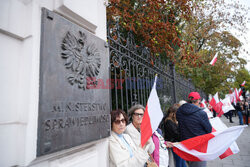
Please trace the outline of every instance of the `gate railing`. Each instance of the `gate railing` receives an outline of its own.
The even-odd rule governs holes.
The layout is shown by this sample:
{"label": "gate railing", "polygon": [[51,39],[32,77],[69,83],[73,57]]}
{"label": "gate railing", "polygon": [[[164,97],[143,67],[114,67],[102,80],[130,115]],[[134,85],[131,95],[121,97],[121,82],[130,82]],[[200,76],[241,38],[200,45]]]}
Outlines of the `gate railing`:
{"label": "gate railing", "polygon": [[170,62],[163,63],[158,59],[153,61],[148,48],[141,45],[137,45],[134,37],[130,31],[127,34],[119,32],[121,31],[118,24],[112,24],[108,23],[108,39],[110,58],[110,77],[112,81],[111,98],[111,103],[112,109],[117,109],[119,108],[126,111],[134,104],[141,104],[145,106],[152,86],[155,78],[155,74],[158,74],[157,86],[157,90],[163,112],[171,105],[181,100],[186,100],[188,94],[192,91],[199,91],[203,98],[208,99],[205,93],[196,89],[192,83],[192,82],[184,78],[175,72],[175,66]]}

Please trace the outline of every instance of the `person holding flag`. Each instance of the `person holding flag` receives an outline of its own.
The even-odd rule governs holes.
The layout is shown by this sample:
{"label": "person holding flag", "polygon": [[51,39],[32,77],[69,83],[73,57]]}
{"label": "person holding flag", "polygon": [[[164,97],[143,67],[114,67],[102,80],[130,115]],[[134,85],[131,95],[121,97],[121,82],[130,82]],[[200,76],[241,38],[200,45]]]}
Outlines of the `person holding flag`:
{"label": "person holding flag", "polygon": [[[188,97],[188,103],[182,105],[178,110],[176,114],[177,121],[179,126],[180,134],[181,141],[192,138],[198,136],[210,133],[212,132],[212,127],[208,119],[206,112],[205,112],[199,107],[201,102],[199,93],[197,92],[191,92]],[[187,161],[189,165],[189,167],[206,167],[207,163],[206,161]]]}
{"label": "person holding flag", "polygon": [[[140,134],[141,129],[140,128],[141,124],[145,109],[143,105],[138,104],[131,107],[128,112],[129,114],[130,120],[132,121],[126,128],[125,133],[129,135],[135,143],[138,146],[136,147],[141,147],[141,132]],[[145,146],[142,148],[150,154],[152,154],[155,148],[155,146],[153,142],[152,137],[150,137],[147,142]]]}
{"label": "person holding flag", "polygon": [[243,103],[241,102],[237,102],[236,106],[235,107],[236,110],[239,118],[239,125],[243,125],[243,112],[244,108],[243,107]]}
{"label": "person holding flag", "polygon": [[125,112],[119,109],[117,110],[113,110],[111,113],[111,134],[109,138],[109,166],[112,167],[130,167],[135,166],[140,167],[144,167],[148,160],[149,156],[142,148],[138,148],[133,141],[130,136],[124,133],[126,126],[128,122],[127,116]]}

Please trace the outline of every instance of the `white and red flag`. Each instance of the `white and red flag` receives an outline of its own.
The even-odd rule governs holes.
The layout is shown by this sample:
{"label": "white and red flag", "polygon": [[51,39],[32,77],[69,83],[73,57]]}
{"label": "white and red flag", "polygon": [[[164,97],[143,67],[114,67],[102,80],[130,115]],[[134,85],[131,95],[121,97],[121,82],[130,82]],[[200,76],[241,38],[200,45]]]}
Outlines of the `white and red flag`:
{"label": "white and red flag", "polygon": [[188,139],[174,145],[173,149],[175,153],[185,160],[190,161],[208,161],[213,160],[220,156],[222,156],[235,141],[240,135],[244,129],[247,125],[243,126],[236,126],[225,129],[221,131],[217,131],[207,134]]}
{"label": "white and red flag", "polygon": [[242,81],[244,82],[240,85],[242,86],[245,86],[246,81]]}
{"label": "white and red flag", "polygon": [[232,103],[234,98],[233,92],[229,93],[231,94],[227,94],[226,93],[225,98],[229,97],[230,99],[231,104]]}
{"label": "white and red flag", "polygon": [[220,101],[212,108],[214,109],[217,114],[218,112],[218,114],[222,112],[222,108],[223,104],[222,101]]}
{"label": "white and red flag", "polygon": [[216,104],[219,103],[218,91],[212,98],[209,103],[212,107],[215,107]]}
{"label": "white and red flag", "polygon": [[[218,117],[211,119],[210,122],[213,128],[213,132],[216,131],[222,131],[228,128]],[[233,142],[233,143],[223,154],[219,156],[221,160],[222,159],[223,159],[231,155],[238,153],[240,151],[237,144],[235,143],[237,142]]]}
{"label": "white and red flag", "polygon": [[232,105],[230,99],[230,97],[227,97],[221,101],[222,105],[222,106],[221,110],[217,116],[219,117],[224,114],[231,110],[235,110],[235,109]]}
{"label": "white and red flag", "polygon": [[239,99],[240,97],[241,96],[243,92],[241,88],[239,88],[238,93]]}
{"label": "white and red flag", "polygon": [[236,106],[237,101],[240,101],[238,90],[235,88],[232,94],[233,99],[232,103],[233,101]]}
{"label": "white and red flag", "polygon": [[[207,103],[205,99],[204,98],[201,102],[200,107],[203,108],[203,112],[204,110],[207,114],[208,118],[214,117],[213,116],[211,112],[207,107]],[[209,104],[208,103],[208,105],[209,105]]]}
{"label": "white and red flag", "polygon": [[141,125],[141,146],[143,147],[158,127],[163,117],[163,113],[161,109],[160,102],[157,94],[156,87],[157,76],[156,75],[155,80],[152,89],[149,96],[144,114]]}
{"label": "white and red flag", "polygon": [[212,65],[213,66],[217,60],[218,53],[217,52],[210,63],[210,65]]}
{"label": "white and red flag", "polygon": [[201,102],[200,107],[205,108],[207,107],[205,99],[204,98]]}

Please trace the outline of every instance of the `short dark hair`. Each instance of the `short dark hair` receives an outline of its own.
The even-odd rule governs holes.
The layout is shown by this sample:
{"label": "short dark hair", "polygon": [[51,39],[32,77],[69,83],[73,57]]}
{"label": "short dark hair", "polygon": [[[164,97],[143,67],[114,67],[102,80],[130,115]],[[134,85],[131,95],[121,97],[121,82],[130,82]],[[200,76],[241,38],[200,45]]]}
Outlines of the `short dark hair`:
{"label": "short dark hair", "polygon": [[115,110],[111,111],[110,115],[111,113],[111,130],[112,128],[113,123],[116,119],[116,118],[120,116],[120,114],[122,114],[126,122],[126,126],[128,123],[128,119],[127,115],[123,110],[119,109],[117,110]]}
{"label": "short dark hair", "polygon": [[128,110],[130,120],[131,120],[133,115],[136,110],[141,109],[145,112],[145,107],[144,106],[140,104],[137,104],[133,106]]}

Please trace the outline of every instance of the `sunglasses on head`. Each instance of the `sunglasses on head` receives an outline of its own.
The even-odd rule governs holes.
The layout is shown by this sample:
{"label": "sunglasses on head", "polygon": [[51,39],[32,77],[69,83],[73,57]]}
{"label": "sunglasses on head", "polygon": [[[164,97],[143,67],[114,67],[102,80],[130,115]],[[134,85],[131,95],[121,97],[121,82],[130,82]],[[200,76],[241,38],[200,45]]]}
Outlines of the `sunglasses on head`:
{"label": "sunglasses on head", "polygon": [[120,120],[115,120],[114,123],[116,124],[120,124],[121,122],[124,123],[126,122],[124,118]]}
{"label": "sunglasses on head", "polygon": [[133,115],[138,116],[143,116],[145,114],[143,113],[133,113]]}

